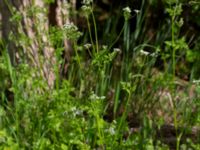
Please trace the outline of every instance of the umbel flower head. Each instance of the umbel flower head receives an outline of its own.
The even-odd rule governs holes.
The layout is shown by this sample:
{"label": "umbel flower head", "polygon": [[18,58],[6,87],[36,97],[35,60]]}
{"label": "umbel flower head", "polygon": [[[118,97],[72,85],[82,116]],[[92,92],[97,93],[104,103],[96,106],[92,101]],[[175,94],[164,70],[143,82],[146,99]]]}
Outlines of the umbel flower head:
{"label": "umbel flower head", "polygon": [[72,40],[77,40],[82,34],[82,33],[78,31],[78,27],[77,26],[76,27],[72,21],[71,23],[69,23],[65,24],[63,28],[66,38]]}
{"label": "umbel flower head", "polygon": [[130,7],[126,7],[123,9],[124,15],[124,17],[126,21],[130,19],[131,15],[131,11]]}
{"label": "umbel flower head", "polygon": [[88,5],[83,5],[81,8],[83,12],[83,14],[86,18],[87,17],[91,14],[92,10],[92,7]]}
{"label": "umbel flower head", "polygon": [[84,0],[81,2],[85,5],[89,5],[93,3],[93,0]]}
{"label": "umbel flower head", "polygon": [[92,10],[92,6],[93,0],[83,0],[82,2],[83,6],[81,8],[83,12],[83,14],[86,18],[87,17],[91,14]]}

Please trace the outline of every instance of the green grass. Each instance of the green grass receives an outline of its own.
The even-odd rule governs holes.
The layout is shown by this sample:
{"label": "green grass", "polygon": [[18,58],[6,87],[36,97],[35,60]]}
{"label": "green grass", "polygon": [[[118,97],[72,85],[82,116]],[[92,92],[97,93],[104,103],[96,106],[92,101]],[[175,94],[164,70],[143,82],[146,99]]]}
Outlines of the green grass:
{"label": "green grass", "polygon": [[[119,33],[116,25],[121,19],[109,18],[102,37],[115,35],[109,41],[102,39],[107,45],[101,44],[100,40],[98,24],[95,17],[95,11],[93,5],[85,5],[83,10],[85,18],[87,22],[87,31],[81,33],[74,24],[67,25],[62,28],[52,27],[47,35],[52,45],[54,45],[56,52],[56,63],[53,68],[56,78],[54,88],[49,88],[48,84],[41,74],[43,67],[31,67],[31,63],[30,58],[22,57],[24,59],[15,67],[12,66],[7,51],[6,43],[1,39],[0,45],[2,54],[0,60],[0,149],[5,150],[31,149],[36,150],[40,149],[87,150],[93,149],[110,150],[151,150],[155,149],[162,150],[167,150],[173,146],[176,150],[183,149],[193,149],[198,150],[200,146],[199,142],[200,140],[198,133],[200,121],[199,110],[199,96],[200,92],[199,83],[184,82],[176,76],[177,63],[179,60],[180,51],[190,51],[188,44],[183,37],[179,36],[180,26],[181,3],[171,4],[167,4],[167,11],[169,14],[171,32],[171,36],[162,31],[158,31],[157,36],[165,40],[158,39],[154,41],[156,45],[150,44],[151,40],[144,35],[147,29],[145,17],[149,12],[143,0],[139,13],[136,14],[136,28],[135,32],[131,32],[130,20],[132,16],[128,8],[121,10],[121,17],[124,17],[124,23]],[[61,75],[62,70],[65,66],[62,54],[64,50],[63,41],[65,38],[70,39],[73,47],[73,53],[70,60],[68,69],[66,75]],[[165,124],[173,124],[175,133],[172,137],[176,139],[174,145],[164,143],[170,139],[165,139],[166,134],[158,135],[158,133]],[[159,58],[160,56],[165,66],[161,71],[156,68],[156,62]],[[190,136],[190,131],[194,127],[198,128],[196,135]],[[24,43],[24,36],[19,37],[15,43]],[[41,54],[41,65],[43,61],[43,54]],[[39,34],[36,40],[41,41]],[[162,29],[166,29],[164,24]],[[27,41],[32,40],[27,37]],[[20,36],[25,33],[19,33]],[[14,97],[10,97],[13,93]],[[169,132],[167,128],[165,132]]]}

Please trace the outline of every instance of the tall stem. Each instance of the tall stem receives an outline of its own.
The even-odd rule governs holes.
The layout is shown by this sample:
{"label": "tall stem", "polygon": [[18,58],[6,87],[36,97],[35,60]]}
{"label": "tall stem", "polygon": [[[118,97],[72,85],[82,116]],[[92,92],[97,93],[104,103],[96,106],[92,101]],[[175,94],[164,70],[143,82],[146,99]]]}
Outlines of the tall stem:
{"label": "tall stem", "polygon": [[95,38],[96,48],[97,54],[99,50],[98,43],[98,36],[96,23],[93,11],[92,12],[92,18],[94,26],[95,34]]}

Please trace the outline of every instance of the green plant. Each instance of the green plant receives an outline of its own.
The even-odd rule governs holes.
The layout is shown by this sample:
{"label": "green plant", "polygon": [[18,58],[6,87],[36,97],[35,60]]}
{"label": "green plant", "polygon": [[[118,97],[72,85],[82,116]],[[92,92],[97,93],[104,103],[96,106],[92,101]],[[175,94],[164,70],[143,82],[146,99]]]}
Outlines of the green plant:
{"label": "green plant", "polygon": [[[67,149],[71,150],[78,149],[82,150],[101,149],[106,149],[110,150],[119,149],[134,149],[139,150],[144,149],[154,149],[165,150],[170,149],[157,134],[158,131],[166,122],[173,123],[169,120],[173,117],[173,121],[176,131],[176,149],[198,148],[199,144],[189,140],[183,141],[185,135],[195,126],[199,124],[199,82],[196,80],[193,97],[186,93],[187,89],[194,84],[186,82],[190,85],[182,85],[182,81],[177,76],[178,69],[180,66],[181,58],[186,55],[188,61],[192,63],[199,63],[197,53],[190,47],[186,36],[181,36],[181,28],[184,22],[181,16],[183,4],[177,0],[165,1],[165,7],[169,15],[166,19],[167,24],[161,24],[154,38],[150,38],[147,32],[152,27],[148,27],[148,18],[151,13],[150,5],[156,5],[155,1],[141,1],[140,10],[134,10],[130,7],[115,11],[122,14],[109,17],[104,29],[97,27],[100,23],[94,12],[98,10],[97,4],[91,0],[85,0],[80,11],[86,20],[87,30],[80,29],[72,22],[66,24],[62,27],[50,27],[45,34],[49,39],[50,47],[55,49],[52,59],[53,69],[53,73],[55,73],[55,86],[50,87],[44,76],[44,70],[50,68],[43,68],[42,65],[47,63],[43,51],[44,45],[40,31],[41,22],[38,21],[37,14],[46,13],[45,9],[39,8],[35,6],[27,8],[28,15],[36,20],[36,24],[32,25],[35,31],[35,38],[27,37],[23,29],[21,22],[23,18],[18,10],[12,10],[15,12],[11,20],[19,24],[17,36],[11,32],[10,39],[15,42],[19,49],[19,64],[12,66],[10,60],[7,50],[6,44],[1,41],[0,46],[1,50],[0,63],[0,111],[0,149]],[[63,56],[66,50],[64,41],[68,41],[73,51],[70,56],[68,64]],[[37,43],[38,52],[37,59],[32,52],[36,49],[30,49],[32,43]],[[157,69],[156,62],[160,59],[164,61],[164,70]],[[6,94],[6,90],[12,92],[14,96],[11,102],[8,102],[10,95]],[[174,115],[168,120],[164,120],[167,113],[164,109]],[[135,18],[135,29],[130,25]],[[54,1],[48,0],[44,3],[48,5]],[[170,25],[171,34],[168,34],[169,29],[166,25]],[[194,47],[198,49],[199,45],[197,41]],[[120,17],[125,21],[121,23]],[[31,63],[36,63],[36,66]],[[112,37],[109,39],[105,37]]]}

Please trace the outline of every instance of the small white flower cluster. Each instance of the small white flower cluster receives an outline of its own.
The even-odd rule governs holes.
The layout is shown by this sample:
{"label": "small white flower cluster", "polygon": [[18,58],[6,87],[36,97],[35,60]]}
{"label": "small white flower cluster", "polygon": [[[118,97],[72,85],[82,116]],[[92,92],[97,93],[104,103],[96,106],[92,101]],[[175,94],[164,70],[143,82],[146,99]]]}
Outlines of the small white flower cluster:
{"label": "small white flower cluster", "polygon": [[64,117],[65,116],[69,115],[68,116],[72,114],[73,117],[80,116],[83,114],[83,110],[81,110],[75,107],[70,108],[68,111],[63,112]]}
{"label": "small white flower cluster", "polygon": [[112,127],[110,127],[109,130],[108,130],[111,135],[114,135],[115,133],[115,129]]}
{"label": "small white flower cluster", "polygon": [[86,18],[87,17],[91,14],[92,10],[92,6],[93,0],[83,0],[82,2],[83,6],[81,8],[83,12],[83,14]]}
{"label": "small white flower cluster", "polygon": [[87,17],[91,14],[92,10],[91,6],[87,5],[83,5],[81,8],[83,12],[83,14],[86,18]]}
{"label": "small white flower cluster", "polygon": [[114,127],[109,127],[111,128],[105,129],[105,132],[112,134],[110,135],[115,135],[116,131],[115,131]]}
{"label": "small white flower cluster", "polygon": [[94,2],[93,1],[93,0],[84,0],[81,2],[85,5],[89,5]]}
{"label": "small white flower cluster", "polygon": [[77,31],[78,30],[77,26],[75,26],[73,22],[71,22],[64,25],[64,27],[65,30],[70,30]]}
{"label": "small white flower cluster", "polygon": [[200,80],[193,80],[192,82],[196,84],[199,84],[200,82]]}
{"label": "small white flower cluster", "polygon": [[76,40],[82,35],[82,33],[78,31],[78,27],[76,25],[75,26],[73,22],[69,22],[71,23],[68,23],[63,26],[63,30],[67,39]]}
{"label": "small white flower cluster", "polygon": [[130,7],[126,7],[122,10],[127,13],[131,13],[131,11]]}
{"label": "small white flower cluster", "polygon": [[137,14],[139,14],[140,10],[135,9],[134,12]]}
{"label": "small white flower cluster", "polygon": [[123,9],[124,13],[124,17],[126,21],[130,19],[131,15],[131,11],[130,7],[126,7]]}
{"label": "small white flower cluster", "polygon": [[88,49],[92,47],[92,44],[88,43],[87,42],[84,46],[84,48]]}
{"label": "small white flower cluster", "polygon": [[116,121],[114,120],[109,128],[108,127],[105,131],[112,135],[115,135],[116,133]]}
{"label": "small white flower cluster", "polygon": [[106,45],[102,45],[102,49],[105,50],[109,49],[108,48],[108,46]]}
{"label": "small white flower cluster", "polygon": [[77,116],[81,115],[83,112],[82,110],[75,108],[77,107],[73,107],[72,106],[71,111],[74,117]]}
{"label": "small white flower cluster", "polygon": [[107,97],[103,96],[98,96],[95,94],[93,93],[95,92],[92,92],[89,98],[91,100],[103,100]]}
{"label": "small white flower cluster", "polygon": [[145,51],[142,49],[141,48],[140,52],[142,55],[146,55],[146,56],[150,54],[149,52]]}
{"label": "small white flower cluster", "polygon": [[158,53],[158,52],[151,53],[142,49],[141,48],[140,53],[143,55],[148,56],[157,57]]}
{"label": "small white flower cluster", "polygon": [[117,48],[112,49],[117,52],[121,53],[121,49]]}

